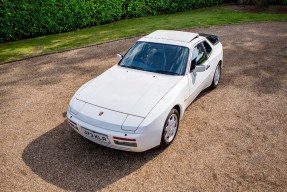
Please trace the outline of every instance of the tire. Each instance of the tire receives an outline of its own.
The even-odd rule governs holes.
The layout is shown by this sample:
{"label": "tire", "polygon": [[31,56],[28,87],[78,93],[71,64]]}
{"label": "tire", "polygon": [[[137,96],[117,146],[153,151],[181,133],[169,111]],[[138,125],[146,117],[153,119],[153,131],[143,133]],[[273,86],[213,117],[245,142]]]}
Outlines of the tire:
{"label": "tire", "polygon": [[221,64],[219,63],[216,68],[215,73],[214,71],[214,76],[212,82],[212,84],[210,86],[211,89],[215,89],[218,85],[220,81],[221,77]]}
{"label": "tire", "polygon": [[174,140],[176,136],[179,124],[179,113],[177,109],[172,109],[167,117],[167,118],[164,125],[161,140],[161,147],[164,148],[168,147]]}

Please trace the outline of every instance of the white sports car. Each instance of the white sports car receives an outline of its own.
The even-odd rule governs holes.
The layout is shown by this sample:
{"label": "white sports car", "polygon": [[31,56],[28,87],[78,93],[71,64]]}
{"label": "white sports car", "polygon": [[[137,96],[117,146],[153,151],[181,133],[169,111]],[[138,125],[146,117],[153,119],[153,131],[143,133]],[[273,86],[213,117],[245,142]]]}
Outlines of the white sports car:
{"label": "white sports car", "polygon": [[71,127],[77,132],[88,139],[98,144],[117,149],[136,152],[144,151],[158,146],[167,147],[172,143],[176,135],[179,125],[179,121],[183,116],[185,110],[201,91],[209,87],[215,88],[219,83],[221,75],[221,68],[223,64],[223,49],[219,39],[216,35],[201,34],[186,32],[163,30],[158,30],[138,40],[129,50],[124,56],[118,54],[119,63],[115,65],[99,76],[83,85],[75,94],[70,101],[67,113],[67,120]]}

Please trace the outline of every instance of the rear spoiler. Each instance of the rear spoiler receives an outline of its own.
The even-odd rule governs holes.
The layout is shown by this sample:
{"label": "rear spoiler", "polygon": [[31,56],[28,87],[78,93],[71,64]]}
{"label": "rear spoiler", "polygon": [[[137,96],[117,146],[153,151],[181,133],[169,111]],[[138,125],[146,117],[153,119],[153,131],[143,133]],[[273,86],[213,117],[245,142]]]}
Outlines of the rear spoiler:
{"label": "rear spoiler", "polygon": [[220,43],[220,38],[218,36],[209,34],[199,33],[199,35],[204,37],[208,39],[213,45],[216,45],[219,41]]}

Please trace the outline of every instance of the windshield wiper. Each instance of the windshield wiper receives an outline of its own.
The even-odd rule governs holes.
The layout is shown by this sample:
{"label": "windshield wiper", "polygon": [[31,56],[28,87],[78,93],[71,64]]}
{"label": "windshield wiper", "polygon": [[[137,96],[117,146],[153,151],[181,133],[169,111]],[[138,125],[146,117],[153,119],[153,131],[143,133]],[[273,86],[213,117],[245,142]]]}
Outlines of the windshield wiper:
{"label": "windshield wiper", "polygon": [[178,73],[166,71],[160,70],[155,70],[150,72],[154,72],[164,74],[176,75],[180,75]]}
{"label": "windshield wiper", "polygon": [[143,70],[144,72],[144,69],[139,67],[133,66],[120,65],[120,66],[133,69]]}
{"label": "windshield wiper", "polygon": [[120,66],[128,68],[140,70],[145,71],[159,73],[163,74],[176,75],[180,75],[178,73],[166,71],[160,70],[147,70],[136,66],[132,66],[120,65]]}

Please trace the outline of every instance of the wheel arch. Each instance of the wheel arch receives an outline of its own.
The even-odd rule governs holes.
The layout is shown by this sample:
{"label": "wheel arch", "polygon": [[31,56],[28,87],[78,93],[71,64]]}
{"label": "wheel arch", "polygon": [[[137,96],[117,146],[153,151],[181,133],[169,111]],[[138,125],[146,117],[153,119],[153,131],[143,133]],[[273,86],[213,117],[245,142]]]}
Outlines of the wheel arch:
{"label": "wheel arch", "polygon": [[173,109],[177,109],[179,113],[179,118],[181,119],[183,115],[183,109],[181,105],[179,104],[178,104],[174,106]]}
{"label": "wheel arch", "polygon": [[223,65],[223,61],[221,60],[219,60],[218,64],[219,64],[221,68]]}

